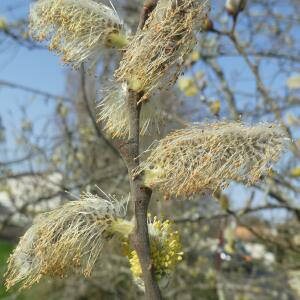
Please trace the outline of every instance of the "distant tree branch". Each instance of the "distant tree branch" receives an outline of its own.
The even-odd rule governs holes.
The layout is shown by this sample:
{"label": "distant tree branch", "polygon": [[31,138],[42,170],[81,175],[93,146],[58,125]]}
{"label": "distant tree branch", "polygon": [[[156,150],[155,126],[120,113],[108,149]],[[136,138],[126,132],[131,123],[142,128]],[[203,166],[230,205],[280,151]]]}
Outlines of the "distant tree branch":
{"label": "distant tree branch", "polygon": [[238,120],[239,118],[239,113],[237,110],[235,97],[226,80],[225,77],[224,73],[219,65],[216,61],[217,60],[210,59],[205,61],[207,62],[207,63],[211,68],[220,81],[222,89],[228,104],[230,112],[231,115],[234,120]]}
{"label": "distant tree branch", "polygon": [[31,93],[42,96],[46,98],[65,101],[67,102],[71,102],[72,100],[71,98],[63,96],[57,95],[50,93],[26,86],[19,84],[14,83],[2,80],[0,80],[0,87],[2,86],[14,89],[24,90],[23,91]]}
{"label": "distant tree branch", "polygon": [[45,50],[46,48],[37,44],[30,40],[26,39],[25,39],[20,35],[17,34],[12,30],[8,27],[9,28],[0,29],[0,34],[1,32],[5,35],[10,38],[18,44],[30,50],[41,49],[41,50]]}

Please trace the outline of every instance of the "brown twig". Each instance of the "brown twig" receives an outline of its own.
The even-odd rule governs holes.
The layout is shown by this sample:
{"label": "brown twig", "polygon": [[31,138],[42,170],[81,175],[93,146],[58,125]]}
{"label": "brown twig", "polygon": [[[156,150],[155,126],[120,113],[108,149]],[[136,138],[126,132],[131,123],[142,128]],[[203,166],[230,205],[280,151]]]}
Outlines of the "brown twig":
{"label": "brown twig", "polygon": [[[139,138],[140,126],[140,112],[142,103],[138,104],[143,94],[129,90],[129,95],[127,106],[129,117],[129,139],[125,142],[119,145],[119,150],[126,164],[130,179],[131,195],[131,199],[134,204],[134,211],[136,223],[134,231],[130,238],[133,247],[136,251],[141,265],[145,289],[145,298],[149,300],[157,300],[162,299],[161,293],[155,277],[154,268],[151,258],[151,254],[147,220],[147,212],[152,192],[149,188],[143,186],[141,175],[137,176],[133,176],[133,172],[139,165],[139,148],[140,142]],[[141,15],[138,30],[142,30],[147,19],[157,4],[157,0],[146,0]]]}
{"label": "brown twig", "polygon": [[139,152],[139,121],[141,105],[137,104],[141,96],[141,95],[130,90],[130,96],[128,101],[129,125],[129,140],[119,146],[120,152],[127,166],[130,177],[131,195],[131,199],[134,204],[134,210],[136,222],[135,230],[131,237],[132,244],[138,255],[142,269],[145,288],[145,293],[146,299],[162,299],[158,285],[155,278],[153,265],[151,259],[151,255],[147,221],[147,211],[151,196],[152,191],[148,188],[144,187],[140,176],[133,176],[133,172],[139,165],[139,158],[138,160]]}

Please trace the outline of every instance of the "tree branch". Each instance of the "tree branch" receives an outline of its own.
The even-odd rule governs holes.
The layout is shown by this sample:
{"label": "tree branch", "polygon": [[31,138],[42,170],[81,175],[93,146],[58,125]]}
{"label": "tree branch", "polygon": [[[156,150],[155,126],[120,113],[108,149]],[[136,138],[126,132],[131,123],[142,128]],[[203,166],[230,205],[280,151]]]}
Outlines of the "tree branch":
{"label": "tree branch", "polygon": [[131,91],[128,103],[129,125],[129,140],[120,145],[120,152],[127,166],[130,179],[131,193],[131,199],[134,204],[134,210],[136,222],[134,233],[132,234],[131,239],[132,244],[138,255],[142,269],[145,288],[145,293],[146,299],[162,299],[158,285],[155,278],[154,269],[151,259],[151,255],[147,221],[147,211],[151,196],[152,191],[150,189],[143,186],[141,175],[135,176],[134,177],[133,172],[139,165],[139,158],[138,160],[139,152],[139,121],[141,105],[137,104],[141,96],[141,95]]}
{"label": "tree branch", "polygon": [[105,142],[106,145],[111,148],[112,152],[116,155],[119,156],[119,152],[118,151],[115,147],[104,135],[100,129],[95,118],[89,103],[89,100],[86,91],[86,85],[85,74],[83,65],[80,73],[81,77],[81,84],[83,99],[85,106],[87,112],[91,120],[93,126],[95,130],[98,137]]}
{"label": "tree branch", "polygon": [[235,120],[239,120],[239,113],[236,106],[236,99],[225,78],[225,75],[222,69],[219,65],[215,59],[205,59],[205,60],[209,65],[214,72],[216,76],[217,76],[221,83],[221,87],[222,89],[228,104],[230,113],[232,118]]}
{"label": "tree branch", "polygon": [[72,101],[72,99],[67,97],[62,96],[53,94],[43,91],[33,88],[10,82],[2,80],[0,80],[0,87],[3,86],[14,89],[19,89],[24,91],[27,92],[43,96],[43,97],[48,98],[70,102]]}
{"label": "tree branch", "polygon": [[[127,107],[129,116],[129,140],[118,146],[119,150],[127,166],[128,172],[130,179],[131,195],[131,199],[134,204],[134,208],[135,220],[136,222],[134,231],[130,238],[133,247],[136,251],[141,265],[145,289],[145,296],[147,300],[158,300],[162,299],[161,293],[155,277],[154,268],[151,258],[151,254],[147,220],[147,212],[152,192],[149,188],[143,186],[142,175],[133,176],[133,172],[139,165],[139,146],[140,142],[139,138],[140,128],[140,112],[142,103],[138,104],[140,99],[143,95],[143,93],[137,93],[129,89],[129,98],[127,103]],[[138,30],[142,30],[143,27],[152,10],[156,7],[157,1],[153,0],[146,0],[140,18]]]}

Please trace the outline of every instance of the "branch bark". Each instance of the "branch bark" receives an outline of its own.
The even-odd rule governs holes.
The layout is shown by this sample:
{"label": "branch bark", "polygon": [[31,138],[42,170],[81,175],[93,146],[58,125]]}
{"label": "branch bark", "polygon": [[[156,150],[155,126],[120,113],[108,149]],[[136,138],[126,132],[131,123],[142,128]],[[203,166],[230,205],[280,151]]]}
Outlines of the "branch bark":
{"label": "branch bark", "polygon": [[[142,103],[138,103],[144,93],[137,93],[129,89],[129,97],[127,105],[127,108],[129,116],[129,139],[125,142],[119,145],[119,150],[126,164],[130,179],[131,195],[131,199],[134,204],[134,211],[136,223],[134,231],[130,238],[132,246],[136,250],[141,266],[145,288],[145,298],[148,300],[158,300],[162,299],[161,293],[155,277],[154,268],[151,257],[150,243],[149,239],[147,219],[147,212],[152,192],[149,188],[143,186],[142,175],[135,176],[133,172],[139,165],[139,149],[140,141],[139,137],[140,129],[140,112]],[[141,15],[138,30],[142,30],[147,19],[157,4],[157,0],[146,0]]]}
{"label": "branch bark", "polygon": [[134,204],[134,210],[136,222],[135,229],[131,237],[131,242],[138,255],[142,269],[145,288],[145,296],[147,300],[162,299],[160,290],[155,278],[154,267],[152,263],[148,230],[147,219],[147,213],[152,191],[143,185],[141,175],[135,176],[134,177],[133,172],[139,165],[139,132],[140,130],[139,121],[141,105],[137,104],[142,95],[131,91],[127,107],[129,116],[129,139],[119,146],[120,152],[126,164],[130,178],[131,194],[131,199]]}

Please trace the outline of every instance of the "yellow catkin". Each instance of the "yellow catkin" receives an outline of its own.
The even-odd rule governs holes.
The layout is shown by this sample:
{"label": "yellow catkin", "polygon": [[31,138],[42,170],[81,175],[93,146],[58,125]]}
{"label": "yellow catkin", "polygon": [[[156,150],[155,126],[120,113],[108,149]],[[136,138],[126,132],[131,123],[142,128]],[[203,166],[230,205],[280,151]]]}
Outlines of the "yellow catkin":
{"label": "yellow catkin", "polygon": [[[154,217],[152,221],[150,214],[148,217],[148,227],[152,260],[155,272],[155,275],[158,280],[164,279],[165,278],[172,274],[177,264],[182,260],[183,256],[182,247],[180,241],[180,237],[178,231],[174,231],[174,226],[169,220],[161,221]],[[130,250],[128,242],[124,244],[128,247],[126,253],[129,259],[131,270],[134,278],[139,285],[143,285],[142,278],[142,271],[138,256],[135,250]]]}

